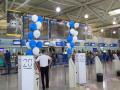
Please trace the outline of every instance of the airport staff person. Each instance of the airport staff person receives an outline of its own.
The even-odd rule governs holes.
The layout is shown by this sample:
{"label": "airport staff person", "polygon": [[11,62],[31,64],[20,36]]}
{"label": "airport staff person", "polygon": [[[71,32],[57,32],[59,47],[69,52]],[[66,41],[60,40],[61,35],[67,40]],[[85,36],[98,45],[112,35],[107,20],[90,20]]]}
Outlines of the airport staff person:
{"label": "airport staff person", "polygon": [[[42,54],[39,56],[37,56],[39,57],[35,60],[40,63],[40,67],[41,75],[42,86],[43,90],[45,90],[45,88],[49,88],[49,64],[51,63],[52,59],[50,56],[46,55],[44,50],[42,50]],[[46,80],[46,84],[45,86],[44,79]],[[49,61],[50,59],[50,63]]]}

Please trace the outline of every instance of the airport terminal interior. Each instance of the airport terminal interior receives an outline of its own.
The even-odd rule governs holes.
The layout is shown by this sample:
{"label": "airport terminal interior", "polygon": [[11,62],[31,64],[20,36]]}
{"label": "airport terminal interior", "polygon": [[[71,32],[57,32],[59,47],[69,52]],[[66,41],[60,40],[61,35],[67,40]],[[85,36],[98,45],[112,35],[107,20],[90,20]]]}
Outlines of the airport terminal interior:
{"label": "airport terminal interior", "polygon": [[120,90],[120,0],[0,0],[0,90]]}

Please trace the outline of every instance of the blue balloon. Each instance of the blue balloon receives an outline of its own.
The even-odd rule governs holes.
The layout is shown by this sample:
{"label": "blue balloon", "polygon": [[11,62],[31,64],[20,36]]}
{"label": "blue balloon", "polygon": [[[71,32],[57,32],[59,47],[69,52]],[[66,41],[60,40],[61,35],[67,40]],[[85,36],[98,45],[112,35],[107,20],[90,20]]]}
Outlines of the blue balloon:
{"label": "blue balloon", "polygon": [[43,43],[41,42],[37,42],[36,46],[39,48],[42,48],[43,47]]}
{"label": "blue balloon", "polygon": [[29,25],[29,29],[32,31],[37,30],[37,27],[35,23],[30,23]]}
{"label": "blue balloon", "polygon": [[71,48],[74,48],[75,45],[72,41],[70,44]]}
{"label": "blue balloon", "polygon": [[74,23],[76,23],[72,20],[69,22],[70,28],[74,28]]}
{"label": "blue balloon", "polygon": [[26,51],[26,55],[33,55],[32,49],[31,51],[30,49]]}
{"label": "blue balloon", "polygon": [[71,34],[69,34],[67,38],[67,42],[71,43],[73,40],[73,38]]}
{"label": "blue balloon", "polygon": [[43,17],[42,16],[38,16],[38,21],[43,22]]}
{"label": "blue balloon", "polygon": [[72,49],[70,48],[67,49],[67,54],[70,55],[72,54]]}
{"label": "blue balloon", "polygon": [[37,47],[36,46],[36,42],[33,40],[32,39],[29,43],[31,48]]}
{"label": "blue balloon", "polygon": [[28,35],[28,37],[31,41],[34,37],[33,32],[29,32]]}

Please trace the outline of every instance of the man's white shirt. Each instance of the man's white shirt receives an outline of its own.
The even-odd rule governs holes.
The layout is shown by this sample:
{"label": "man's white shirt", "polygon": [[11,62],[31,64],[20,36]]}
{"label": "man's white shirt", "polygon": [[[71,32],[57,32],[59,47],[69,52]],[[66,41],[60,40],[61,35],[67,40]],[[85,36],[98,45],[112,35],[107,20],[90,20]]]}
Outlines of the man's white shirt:
{"label": "man's white shirt", "polygon": [[41,56],[37,56],[39,57],[36,59],[37,63],[39,60],[40,64],[40,67],[47,67],[48,65],[48,61],[51,60],[52,60],[50,56],[43,54],[39,55]]}

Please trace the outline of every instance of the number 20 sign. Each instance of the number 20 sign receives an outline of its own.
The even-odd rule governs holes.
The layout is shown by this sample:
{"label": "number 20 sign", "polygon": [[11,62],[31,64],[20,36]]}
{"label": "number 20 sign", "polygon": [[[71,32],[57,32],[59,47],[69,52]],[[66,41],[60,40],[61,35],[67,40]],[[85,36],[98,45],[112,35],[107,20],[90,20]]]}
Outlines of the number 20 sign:
{"label": "number 20 sign", "polygon": [[26,69],[31,69],[33,64],[32,59],[23,59],[23,68]]}

